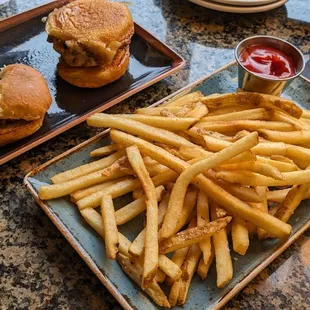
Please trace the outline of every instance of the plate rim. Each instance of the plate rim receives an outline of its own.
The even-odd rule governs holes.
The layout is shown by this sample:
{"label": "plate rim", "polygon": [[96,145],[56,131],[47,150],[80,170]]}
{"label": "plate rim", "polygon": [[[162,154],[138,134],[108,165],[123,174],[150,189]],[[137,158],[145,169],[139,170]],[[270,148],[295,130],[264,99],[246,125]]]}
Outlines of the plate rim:
{"label": "plate rim", "polygon": [[278,1],[280,0],[211,0],[214,2],[226,5],[238,6],[245,7],[257,6],[261,5],[265,5],[273,3]]}
{"label": "plate rim", "polygon": [[[72,120],[69,120],[67,124],[58,127],[45,133],[37,139],[28,143],[26,142],[18,148],[13,149],[0,157],[0,166],[35,147],[72,128],[83,122],[91,115],[95,113],[102,112],[111,107],[125,100],[167,77],[181,70],[186,64],[185,59],[178,53],[161,40],[155,35],[151,33],[143,27],[135,22],[135,33],[152,46],[156,50],[161,52],[170,58],[172,62],[171,66],[167,71],[160,74],[148,81],[132,89],[130,89],[121,95],[113,99],[108,100],[106,103],[101,103],[93,109],[78,117]],[[18,14],[13,15],[7,18],[0,20],[0,33],[28,21],[42,14],[49,12],[54,9],[62,6],[71,1],[72,0],[56,0]]]}
{"label": "plate rim", "polygon": [[[79,144],[37,167],[33,170],[27,173],[23,181],[28,191],[31,193],[35,200],[51,220],[74,249],[86,263],[89,267],[103,284],[121,305],[127,310],[134,310],[134,308],[122,294],[100,270],[95,263],[75,238],[73,235],[60,220],[57,215],[52,211],[44,201],[40,199],[35,189],[32,185],[29,179],[38,172],[43,169],[86,146],[102,138],[108,134],[111,129],[107,129],[102,132]],[[310,228],[310,220],[309,220],[285,242],[268,257],[250,272],[234,287],[225,295],[220,298],[213,310],[219,310],[229,301],[234,297],[260,273],[265,268],[281,254],[301,236],[306,230]],[[235,60],[223,66],[211,73],[197,80],[164,98],[149,106],[150,107],[154,107],[179,96],[187,93],[193,88],[212,76],[236,64]],[[307,82],[310,83],[310,80],[303,76],[299,76]]]}
{"label": "plate rim", "polygon": [[247,14],[263,12],[269,11],[280,7],[290,0],[279,0],[275,2],[263,5],[249,6],[243,6],[231,5],[210,1],[212,0],[188,0],[191,2],[202,7],[204,7],[212,10],[230,13],[241,14]]}

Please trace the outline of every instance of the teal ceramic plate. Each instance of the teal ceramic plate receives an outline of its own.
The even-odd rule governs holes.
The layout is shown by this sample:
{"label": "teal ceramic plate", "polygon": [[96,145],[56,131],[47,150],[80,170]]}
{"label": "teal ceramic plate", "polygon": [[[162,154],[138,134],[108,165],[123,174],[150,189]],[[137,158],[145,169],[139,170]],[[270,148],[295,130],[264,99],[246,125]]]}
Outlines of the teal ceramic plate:
{"label": "teal ceramic plate", "polygon": [[[117,262],[107,259],[102,239],[87,225],[81,217],[75,205],[66,198],[56,199],[48,201],[41,201],[38,197],[38,190],[41,185],[50,183],[50,178],[57,173],[90,162],[89,151],[109,143],[106,131],[61,155],[31,172],[25,178],[25,184],[36,200],[65,237],[98,277],[125,309],[159,309],[156,305],[124,274]],[[253,239],[245,257],[240,256],[232,251],[234,270],[234,276],[229,285],[222,289],[216,288],[216,278],[214,265],[207,278],[204,282],[196,275],[193,280],[189,293],[187,302],[182,309],[219,309],[246,285],[273,260],[300,236],[310,225],[309,200],[305,200],[301,205],[290,220],[293,230],[292,237],[282,245],[279,240],[266,240],[262,242]],[[160,101],[157,105],[172,97],[192,91],[199,90],[205,94],[235,92],[237,85],[237,67],[235,63],[231,63],[199,81],[192,84],[172,95]],[[310,108],[310,82],[300,76],[290,85],[283,96],[291,99],[304,108]],[[120,231],[132,241],[136,236],[142,227],[143,214],[128,223],[120,227]],[[120,208],[131,200],[130,194],[115,200],[115,208]]]}

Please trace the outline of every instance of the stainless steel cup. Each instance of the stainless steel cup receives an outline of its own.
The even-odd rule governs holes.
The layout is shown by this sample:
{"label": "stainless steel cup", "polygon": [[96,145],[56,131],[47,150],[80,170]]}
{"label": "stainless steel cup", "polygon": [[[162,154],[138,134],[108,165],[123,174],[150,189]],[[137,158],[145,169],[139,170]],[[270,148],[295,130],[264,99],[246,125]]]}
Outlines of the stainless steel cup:
{"label": "stainless steel cup", "polygon": [[[235,57],[237,61],[238,65],[238,82],[239,88],[245,91],[263,93],[275,95],[280,95],[283,91],[293,80],[295,78],[301,74],[304,69],[305,64],[304,59],[302,54],[296,47],[289,43],[281,39],[269,36],[254,36],[243,40],[239,43],[235,49]],[[250,45],[262,45],[275,48],[281,51],[288,56],[290,56],[294,62],[296,73],[295,75],[288,78],[269,78],[263,77],[257,74],[250,71],[243,66],[240,60],[240,56],[243,51]]]}

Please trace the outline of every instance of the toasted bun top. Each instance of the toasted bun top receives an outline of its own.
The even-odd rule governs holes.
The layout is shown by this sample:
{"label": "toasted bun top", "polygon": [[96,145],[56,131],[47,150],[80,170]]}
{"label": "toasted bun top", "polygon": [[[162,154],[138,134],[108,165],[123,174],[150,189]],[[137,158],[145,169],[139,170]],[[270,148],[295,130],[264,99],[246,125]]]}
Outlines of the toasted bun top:
{"label": "toasted bun top", "polygon": [[9,65],[3,68],[0,74],[0,119],[14,119],[35,120],[43,117],[50,106],[52,101],[51,95],[45,80],[39,72],[31,67],[21,64],[12,64],[14,65]]}
{"label": "toasted bun top", "polygon": [[46,30],[49,35],[57,38],[63,41],[71,40],[75,40],[86,45],[92,41],[99,41],[107,46],[112,43],[121,43],[131,37],[134,30],[134,26],[132,16],[127,6],[123,4],[115,2],[110,2],[103,0],[77,0],[55,10],[49,14],[46,24]]}

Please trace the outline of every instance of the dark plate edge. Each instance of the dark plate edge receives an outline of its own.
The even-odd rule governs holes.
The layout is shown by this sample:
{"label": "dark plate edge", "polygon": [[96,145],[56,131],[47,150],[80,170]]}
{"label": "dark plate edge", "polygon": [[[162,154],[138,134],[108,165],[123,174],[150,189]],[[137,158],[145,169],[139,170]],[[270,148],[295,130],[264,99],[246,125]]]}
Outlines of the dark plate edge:
{"label": "dark plate edge", "polygon": [[[117,104],[163,79],[181,70],[186,64],[186,60],[160,40],[137,23],[135,23],[135,28],[138,35],[155,49],[160,51],[167,56],[171,58],[173,62],[169,70],[157,76],[151,80],[137,87],[126,92],[122,95],[105,103],[104,106],[99,106],[65,125],[55,129],[49,133],[34,141],[21,147],[18,149],[0,158],[0,166],[5,163],[18,156],[52,138],[83,122],[91,115],[95,113],[102,112],[111,107]],[[22,13],[14,15],[0,21],[0,32],[8,29],[46,12],[63,5],[71,0],[61,0],[59,1],[54,1]]]}
{"label": "dark plate edge", "polygon": [[[29,172],[24,178],[24,183],[28,191],[33,195],[35,200],[56,226],[72,246],[95,274],[111,293],[120,303],[125,309],[134,310],[127,301],[108,279],[103,275],[94,262],[84,250],[78,246],[78,242],[57,217],[41,199],[38,196],[35,190],[28,179],[39,171],[62,159],[108,134],[110,129],[108,129],[91,138],[52,159]],[[301,236],[306,230],[310,228],[310,221],[309,221],[298,230],[272,254],[247,275],[233,288],[224,296],[219,300],[217,305],[211,310],[219,310],[229,301],[234,297],[265,268]],[[168,100],[179,97],[179,96],[188,93],[193,88],[201,83],[213,75],[228,68],[236,63],[236,61],[232,61],[213,72],[188,85],[164,98],[150,106],[151,107],[157,106]],[[309,83],[310,81],[306,77],[299,76]],[[126,307],[121,303],[125,303]]]}

